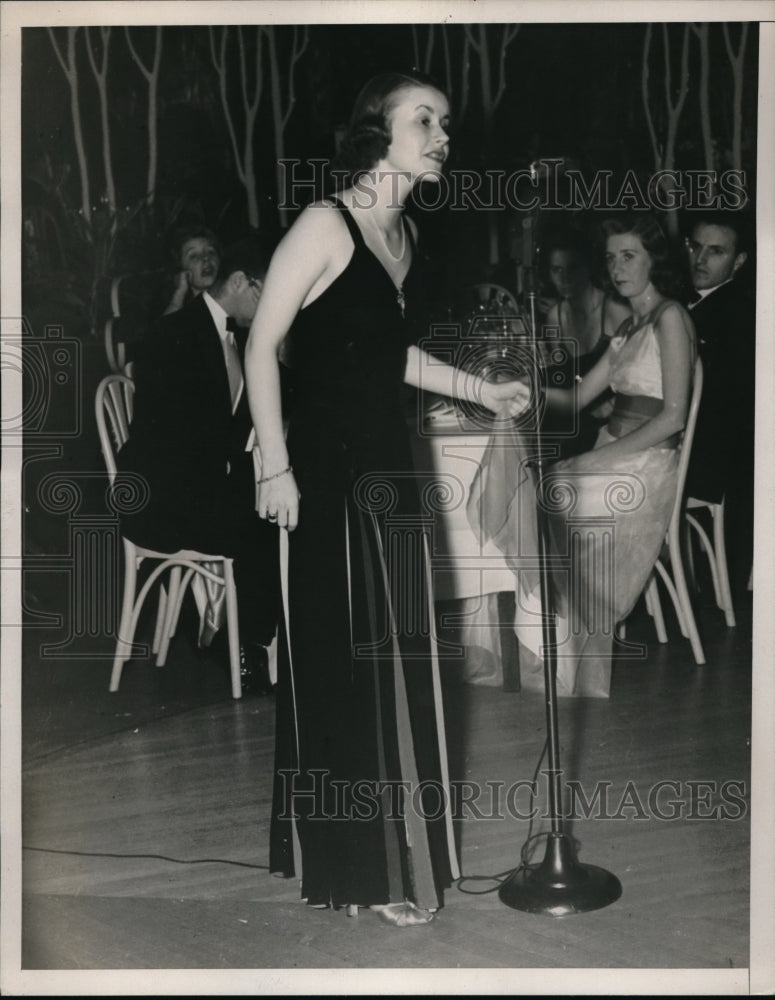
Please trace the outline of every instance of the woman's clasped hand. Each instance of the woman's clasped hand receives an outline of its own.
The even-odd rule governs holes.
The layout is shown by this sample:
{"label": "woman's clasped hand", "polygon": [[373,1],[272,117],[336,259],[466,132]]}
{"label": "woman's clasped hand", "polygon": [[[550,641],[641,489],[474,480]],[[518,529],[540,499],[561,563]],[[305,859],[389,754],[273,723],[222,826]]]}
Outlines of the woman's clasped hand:
{"label": "woman's clasped hand", "polygon": [[259,487],[257,511],[260,517],[276,523],[281,527],[293,531],[298,523],[300,494],[292,470],[289,468],[276,474],[272,473],[267,475],[264,482],[259,482]]}
{"label": "woman's clasped hand", "polygon": [[528,382],[520,380],[499,383],[484,382],[481,389],[481,403],[496,415],[496,419],[509,420],[521,416],[531,404],[532,392]]}

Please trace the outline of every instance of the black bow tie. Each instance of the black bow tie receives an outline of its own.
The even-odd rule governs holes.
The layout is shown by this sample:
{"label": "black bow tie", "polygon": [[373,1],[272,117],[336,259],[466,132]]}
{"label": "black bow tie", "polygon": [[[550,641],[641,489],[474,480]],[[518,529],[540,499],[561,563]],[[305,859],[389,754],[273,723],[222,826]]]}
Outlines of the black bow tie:
{"label": "black bow tie", "polygon": [[702,297],[695,289],[689,293],[688,300],[688,305],[693,305],[701,301],[702,301]]}
{"label": "black bow tie", "polygon": [[229,316],[226,321],[226,328],[227,332],[236,333],[239,328],[238,324],[234,318]]}

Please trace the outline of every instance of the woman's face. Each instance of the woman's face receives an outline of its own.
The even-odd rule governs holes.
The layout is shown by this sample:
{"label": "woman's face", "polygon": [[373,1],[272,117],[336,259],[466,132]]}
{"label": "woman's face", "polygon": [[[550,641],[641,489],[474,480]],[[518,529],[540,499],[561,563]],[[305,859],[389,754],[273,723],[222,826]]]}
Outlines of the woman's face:
{"label": "woman's face", "polygon": [[446,130],[449,126],[449,107],[446,97],[434,88],[421,86],[412,86],[401,91],[397,101],[388,116],[388,124],[391,134],[391,141],[383,165],[391,170],[410,174],[413,180],[421,175],[425,178],[438,178],[449,151],[449,138]]}
{"label": "woman's face", "polygon": [[589,271],[578,254],[572,251],[559,249],[551,252],[549,259],[549,273],[550,279],[558,294],[563,298],[572,298],[584,291],[591,284]]}
{"label": "woman's face", "polygon": [[217,273],[219,262],[219,255],[217,250],[210,240],[205,237],[194,237],[185,241],[181,249],[181,268],[189,273],[190,286],[196,293],[207,289],[214,283]]}
{"label": "woman's face", "polygon": [[614,286],[621,295],[629,299],[636,297],[646,290],[650,282],[650,276],[653,262],[638,236],[628,233],[612,235],[607,238],[605,259],[609,275]]}

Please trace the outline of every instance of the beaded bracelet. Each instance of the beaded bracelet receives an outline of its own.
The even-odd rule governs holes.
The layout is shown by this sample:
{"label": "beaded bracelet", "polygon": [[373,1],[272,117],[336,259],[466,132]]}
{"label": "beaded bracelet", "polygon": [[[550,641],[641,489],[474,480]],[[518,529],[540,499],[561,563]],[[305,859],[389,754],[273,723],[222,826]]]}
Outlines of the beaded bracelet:
{"label": "beaded bracelet", "polygon": [[291,464],[289,466],[277,473],[267,477],[261,478],[257,480],[257,484],[260,485],[273,480],[293,471]]}

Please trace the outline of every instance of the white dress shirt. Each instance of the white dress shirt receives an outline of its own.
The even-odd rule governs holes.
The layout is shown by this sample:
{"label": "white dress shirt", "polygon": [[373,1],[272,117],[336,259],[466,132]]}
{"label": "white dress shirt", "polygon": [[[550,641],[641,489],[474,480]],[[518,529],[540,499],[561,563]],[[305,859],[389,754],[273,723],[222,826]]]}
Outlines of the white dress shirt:
{"label": "white dress shirt", "polygon": [[221,340],[226,368],[232,397],[232,414],[236,411],[244,386],[244,378],[233,331],[227,329],[228,314],[214,298],[205,291],[201,295],[210,312]]}

